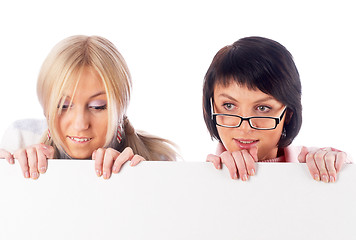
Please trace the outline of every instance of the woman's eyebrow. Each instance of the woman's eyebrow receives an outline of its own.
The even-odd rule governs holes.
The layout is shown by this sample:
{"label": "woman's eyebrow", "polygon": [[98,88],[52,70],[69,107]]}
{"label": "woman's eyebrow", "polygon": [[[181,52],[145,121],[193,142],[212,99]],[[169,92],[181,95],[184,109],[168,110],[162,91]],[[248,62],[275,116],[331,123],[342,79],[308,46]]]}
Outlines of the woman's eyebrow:
{"label": "woman's eyebrow", "polygon": [[101,91],[95,94],[88,98],[90,99],[94,98],[98,96],[106,94],[106,92],[105,91]]}
{"label": "woman's eyebrow", "polygon": [[[254,104],[263,102],[268,101],[272,101],[270,100],[276,101],[276,99],[275,98],[271,96],[266,96],[268,97],[265,97],[258,99],[254,101]],[[222,93],[217,96],[219,97],[224,97],[236,102],[240,102],[238,100],[231,96],[225,93]]]}
{"label": "woman's eyebrow", "polygon": [[267,97],[256,100],[254,103],[259,103],[272,100],[276,101],[275,98],[274,98],[271,96],[267,96]]}
{"label": "woman's eyebrow", "polygon": [[224,97],[236,102],[238,102],[238,100],[237,100],[231,96],[227,94],[223,93],[222,93],[217,96],[219,97]]}

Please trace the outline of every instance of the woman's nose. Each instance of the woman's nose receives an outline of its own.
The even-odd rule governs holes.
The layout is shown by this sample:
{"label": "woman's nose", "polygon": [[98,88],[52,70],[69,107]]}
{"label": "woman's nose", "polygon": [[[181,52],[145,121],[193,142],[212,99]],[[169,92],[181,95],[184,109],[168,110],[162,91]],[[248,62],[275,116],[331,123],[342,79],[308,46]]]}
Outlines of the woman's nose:
{"label": "woman's nose", "polygon": [[253,130],[252,129],[250,125],[248,120],[244,120],[243,122],[242,120],[240,127],[238,127],[242,130],[247,131]]}
{"label": "woman's nose", "polygon": [[79,131],[88,129],[90,124],[89,123],[89,116],[86,115],[85,110],[81,109],[77,109],[74,111],[73,118],[74,118],[73,120],[74,128]]}

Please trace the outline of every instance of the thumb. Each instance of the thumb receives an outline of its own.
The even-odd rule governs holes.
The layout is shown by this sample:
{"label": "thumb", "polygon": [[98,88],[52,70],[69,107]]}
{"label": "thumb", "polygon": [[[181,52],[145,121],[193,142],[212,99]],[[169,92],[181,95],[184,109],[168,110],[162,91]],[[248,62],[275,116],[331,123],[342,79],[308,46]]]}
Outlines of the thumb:
{"label": "thumb", "polygon": [[258,162],[258,155],[257,157],[258,150],[256,146],[254,146],[250,148],[249,151],[249,152],[253,158],[255,162]]}
{"label": "thumb", "polygon": [[306,161],[306,156],[308,153],[309,152],[307,147],[303,146],[299,155],[298,156],[298,161],[301,163],[305,163]]}
{"label": "thumb", "polygon": [[41,146],[43,150],[43,152],[47,159],[53,159],[54,157],[54,150],[53,146],[42,144],[41,145]]}

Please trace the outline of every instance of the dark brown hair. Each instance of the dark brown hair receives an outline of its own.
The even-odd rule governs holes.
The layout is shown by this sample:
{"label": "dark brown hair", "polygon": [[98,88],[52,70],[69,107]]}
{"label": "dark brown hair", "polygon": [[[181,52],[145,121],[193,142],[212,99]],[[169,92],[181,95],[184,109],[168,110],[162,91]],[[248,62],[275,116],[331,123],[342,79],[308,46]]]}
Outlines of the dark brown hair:
{"label": "dark brown hair", "polygon": [[299,132],[302,122],[301,85],[299,74],[292,57],[291,53],[283,46],[277,42],[270,39],[259,37],[249,37],[240,39],[232,44],[224,47],[217,52],[205,76],[203,90],[203,113],[205,122],[210,133],[211,137],[221,141],[214,123],[211,117],[211,111],[210,100],[213,96],[215,85],[220,84],[227,86],[233,81],[250,89],[257,89],[273,97],[282,103],[287,106],[286,120],[284,124],[285,133],[281,137],[278,146],[283,147],[290,145]]}

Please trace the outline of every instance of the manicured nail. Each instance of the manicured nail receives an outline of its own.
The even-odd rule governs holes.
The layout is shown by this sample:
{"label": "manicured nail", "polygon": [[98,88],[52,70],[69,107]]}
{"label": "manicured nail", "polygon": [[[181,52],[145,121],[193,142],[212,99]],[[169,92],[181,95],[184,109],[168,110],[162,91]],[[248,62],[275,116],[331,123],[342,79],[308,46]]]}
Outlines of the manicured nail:
{"label": "manicured nail", "polygon": [[251,169],[250,174],[250,176],[254,176],[255,174],[255,170],[253,169]]}
{"label": "manicured nail", "polygon": [[314,180],[319,181],[320,181],[320,179],[319,174],[315,174],[314,176]]}
{"label": "manicured nail", "polygon": [[248,179],[247,173],[246,175],[245,173],[242,177],[242,181],[247,181]]}
{"label": "manicured nail", "polygon": [[96,174],[99,178],[101,175],[101,171],[100,170],[96,170]]}
{"label": "manicured nail", "polygon": [[37,179],[38,177],[38,173],[36,172],[32,172],[31,175],[32,180],[33,179]]}
{"label": "manicured nail", "polygon": [[113,168],[113,173],[117,173],[118,169],[115,165]]}
{"label": "manicured nail", "polygon": [[46,171],[46,167],[41,167],[40,169],[40,173],[45,173]]}
{"label": "manicured nail", "polygon": [[104,171],[103,173],[103,177],[104,179],[108,179],[108,175],[107,172]]}
{"label": "manicured nail", "polygon": [[333,183],[335,182],[335,180],[334,176],[330,176],[330,182]]}
{"label": "manicured nail", "polygon": [[27,170],[24,174],[25,178],[30,178],[30,175],[28,171]]}
{"label": "manicured nail", "polygon": [[326,175],[322,175],[322,181],[326,183],[330,180],[328,178]]}

